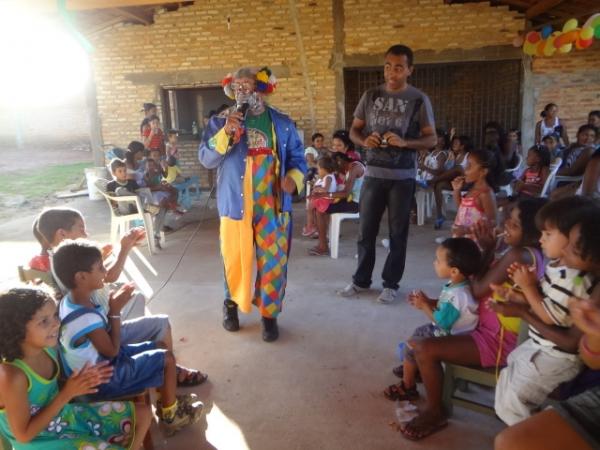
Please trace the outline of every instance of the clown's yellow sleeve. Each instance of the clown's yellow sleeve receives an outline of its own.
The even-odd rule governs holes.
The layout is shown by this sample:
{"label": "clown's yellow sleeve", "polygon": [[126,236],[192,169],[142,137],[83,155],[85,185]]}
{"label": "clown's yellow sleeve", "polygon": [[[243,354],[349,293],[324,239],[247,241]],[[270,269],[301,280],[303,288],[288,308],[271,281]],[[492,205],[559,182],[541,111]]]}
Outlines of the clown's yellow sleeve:
{"label": "clown's yellow sleeve", "polygon": [[304,188],[304,174],[299,169],[295,168],[289,170],[285,175],[291,177],[294,181],[296,185],[297,191],[299,193],[301,193]]}
{"label": "clown's yellow sleeve", "polygon": [[230,138],[222,127],[210,140],[210,147],[222,155],[226,153],[229,147],[229,140]]}

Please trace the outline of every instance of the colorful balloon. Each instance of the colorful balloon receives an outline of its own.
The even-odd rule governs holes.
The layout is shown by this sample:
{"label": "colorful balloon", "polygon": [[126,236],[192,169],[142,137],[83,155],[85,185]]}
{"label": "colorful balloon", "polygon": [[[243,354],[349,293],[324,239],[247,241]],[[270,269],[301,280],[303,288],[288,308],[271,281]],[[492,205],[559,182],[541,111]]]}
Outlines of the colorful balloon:
{"label": "colorful balloon", "polygon": [[579,50],[585,49],[586,48],[592,45],[593,41],[593,39],[584,40],[582,39],[578,39],[575,44],[576,48]]}
{"label": "colorful balloon", "polygon": [[596,13],[588,18],[582,27],[583,28],[591,27],[594,28],[599,25],[600,25],[600,13]]}
{"label": "colorful balloon", "polygon": [[526,40],[524,43],[523,48],[524,53],[528,55],[532,56],[536,54],[536,45]]}
{"label": "colorful balloon", "polygon": [[575,30],[574,30],[562,34],[555,39],[554,44],[557,48],[559,48],[567,44],[575,42],[578,39],[579,35],[579,31]]}
{"label": "colorful balloon", "polygon": [[572,49],[573,45],[571,44],[566,44],[558,49],[559,53],[566,54],[564,53],[569,53]]}
{"label": "colorful balloon", "polygon": [[568,32],[573,30],[578,27],[578,23],[577,19],[573,18],[570,19],[566,21],[564,25],[562,31],[564,32]]}
{"label": "colorful balloon", "polygon": [[548,57],[553,56],[556,51],[553,40],[551,39],[546,39],[543,51],[544,55]]}
{"label": "colorful balloon", "polygon": [[581,29],[580,34],[580,39],[584,40],[588,40],[594,37],[594,28],[590,27],[585,27]]}
{"label": "colorful balloon", "polygon": [[541,37],[539,33],[535,31],[530,31],[526,36],[526,40],[531,43],[534,44],[540,41]]}
{"label": "colorful balloon", "polygon": [[546,43],[545,41],[541,41],[536,44],[536,53],[534,53],[538,56],[544,56],[544,51]]}
{"label": "colorful balloon", "polygon": [[541,37],[544,39],[548,38],[552,33],[552,27],[551,25],[547,25],[543,27],[541,31]]}
{"label": "colorful balloon", "polygon": [[600,25],[596,25],[598,26],[595,26],[594,36],[596,39],[600,39]]}

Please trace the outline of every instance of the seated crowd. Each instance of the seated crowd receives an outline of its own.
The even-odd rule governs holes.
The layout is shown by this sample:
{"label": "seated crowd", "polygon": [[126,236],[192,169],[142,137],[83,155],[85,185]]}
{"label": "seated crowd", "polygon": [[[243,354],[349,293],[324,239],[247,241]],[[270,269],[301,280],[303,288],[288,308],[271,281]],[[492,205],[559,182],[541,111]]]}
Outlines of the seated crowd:
{"label": "seated crowd", "polygon": [[[416,401],[420,396],[417,384],[422,383],[426,394],[425,409],[401,427],[402,436],[417,441],[449,425],[442,402],[444,362],[496,370],[495,411],[509,427],[496,437],[496,449],[547,449],[548,443],[566,442],[581,448],[599,447],[600,359],[600,207],[594,198],[600,196],[600,162],[595,111],[590,113],[590,123],[579,128],[576,143],[561,150],[562,133],[540,136],[540,142],[528,150],[522,167],[518,135],[513,130],[506,139],[498,123],[486,123],[484,149],[474,149],[469,138],[437,130],[437,145],[419,158],[419,186],[434,193],[438,215],[434,226],[440,229],[445,219],[442,213],[444,191],[451,190],[457,209],[451,237],[440,242],[433,263],[436,275],[446,281],[436,299],[415,288],[407,301],[426,315],[428,321],[400,343],[400,363],[392,371],[401,380],[382,391],[389,400]],[[87,240],[85,220],[80,212],[69,208],[48,208],[34,220],[33,232],[42,249],[30,262],[30,267],[46,275],[48,287],[17,287],[0,294],[0,432],[16,448],[140,448],[154,414],[148,405],[135,402],[134,397],[154,387],[157,391],[156,414],[168,436],[199,420],[203,405],[196,394],[177,394],[177,387],[200,385],[208,375],[177,364],[168,315],[145,315],[145,300],[132,283],[118,283],[130,250],[146,237],[143,228],[134,228],[122,237],[117,253],[110,244],[101,247]],[[321,134],[315,134],[305,156],[309,165],[306,223],[302,235],[319,239],[309,254],[328,255],[327,230],[331,213],[358,213],[361,187],[367,171],[346,130],[335,131],[329,151]],[[176,191],[170,184],[178,181],[176,133],[170,133],[167,146],[158,119],[151,115],[140,127],[144,142],[132,141],[123,157],[109,161],[113,179],[106,188],[117,195],[140,195],[144,206],[162,224],[165,210],[178,210]],[[540,196],[554,160],[566,176],[581,176],[575,188],[557,188],[557,199],[549,200]],[[512,195],[497,199],[498,186],[512,184]],[[519,343],[519,333],[526,325],[529,337]],[[499,215],[497,204],[506,205]]]}

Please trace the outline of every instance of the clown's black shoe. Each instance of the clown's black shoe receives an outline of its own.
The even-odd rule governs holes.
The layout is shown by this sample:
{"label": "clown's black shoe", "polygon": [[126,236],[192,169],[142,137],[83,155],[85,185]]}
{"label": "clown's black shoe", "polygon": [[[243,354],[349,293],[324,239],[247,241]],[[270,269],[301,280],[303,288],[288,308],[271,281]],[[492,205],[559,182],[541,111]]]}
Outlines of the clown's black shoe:
{"label": "clown's black shoe", "polygon": [[277,340],[279,336],[279,332],[276,318],[269,318],[261,317],[263,328],[262,337],[265,342],[271,342]]}
{"label": "clown's black shoe", "polygon": [[238,312],[238,308],[236,303],[231,300],[227,299],[224,301],[223,312],[223,326],[227,331],[234,332],[240,329],[239,323]]}

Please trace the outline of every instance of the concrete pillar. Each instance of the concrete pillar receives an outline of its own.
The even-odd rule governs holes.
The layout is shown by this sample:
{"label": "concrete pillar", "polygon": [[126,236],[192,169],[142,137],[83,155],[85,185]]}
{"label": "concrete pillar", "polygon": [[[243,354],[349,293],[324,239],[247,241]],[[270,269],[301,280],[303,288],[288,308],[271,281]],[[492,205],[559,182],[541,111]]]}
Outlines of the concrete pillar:
{"label": "concrete pillar", "polygon": [[92,151],[94,164],[95,167],[101,167],[105,165],[105,158],[103,146],[103,140],[101,126],[101,122],[98,110],[96,92],[96,87],[92,65],[90,61],[89,65],[90,69],[85,91],[85,95],[89,127],[90,143]]}
{"label": "concrete pillar", "polygon": [[521,139],[524,152],[534,144],[535,134],[536,114],[535,116],[536,95],[534,87],[534,75],[532,69],[532,57],[527,55],[523,55],[522,60],[523,74],[521,86],[522,98],[521,131]]}
{"label": "concrete pillar", "polygon": [[345,103],[344,80],[344,51],[345,41],[344,24],[345,20],[344,11],[344,0],[332,0],[333,27],[333,42],[334,42],[330,67],[333,71],[335,75],[335,93],[336,115],[335,125],[337,129],[345,128]]}

